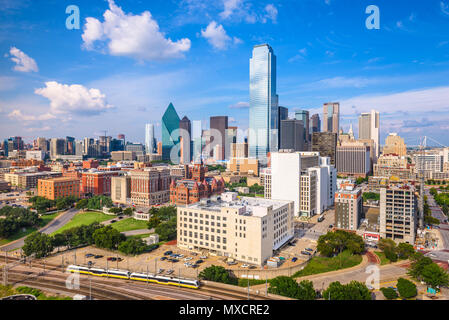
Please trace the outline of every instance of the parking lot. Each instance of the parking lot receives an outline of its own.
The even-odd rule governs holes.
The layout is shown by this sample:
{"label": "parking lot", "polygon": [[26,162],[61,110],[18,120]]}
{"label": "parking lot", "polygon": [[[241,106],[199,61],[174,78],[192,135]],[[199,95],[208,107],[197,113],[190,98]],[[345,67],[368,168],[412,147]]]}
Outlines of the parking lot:
{"label": "parking lot", "polygon": [[28,202],[27,201],[28,197],[26,193],[26,191],[18,192],[20,191],[15,191],[11,192],[5,193],[0,193],[0,208],[4,207],[5,206],[21,206],[26,208],[28,206]]}

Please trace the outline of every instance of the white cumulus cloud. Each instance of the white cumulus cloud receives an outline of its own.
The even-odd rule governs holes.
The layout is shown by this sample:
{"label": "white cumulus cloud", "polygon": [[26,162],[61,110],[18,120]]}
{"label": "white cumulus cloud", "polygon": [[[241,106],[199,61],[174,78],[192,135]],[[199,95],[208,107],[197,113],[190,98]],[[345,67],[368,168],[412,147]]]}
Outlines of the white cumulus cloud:
{"label": "white cumulus cloud", "polygon": [[146,60],[153,61],[184,57],[183,53],[189,51],[191,44],[190,39],[184,38],[177,41],[173,41],[160,31],[158,23],[152,17],[150,11],[144,11],[141,15],[125,14],[121,8],[117,6],[113,0],[109,0],[109,9],[105,11],[103,22],[91,17],[86,18],[86,22],[83,28],[82,38],[84,42],[83,47],[88,50],[95,50],[95,43],[100,42],[107,45],[108,51],[111,55],[131,57],[140,60]]}
{"label": "white cumulus cloud", "polygon": [[233,39],[228,35],[222,25],[217,24],[215,21],[209,23],[206,29],[201,29],[201,36],[207,40],[214,48],[219,50],[223,50],[227,49],[228,45],[233,42],[234,44],[238,44],[242,42],[242,40],[238,38],[234,37]]}
{"label": "white cumulus cloud", "polygon": [[43,114],[38,116],[27,114],[23,114],[20,110],[16,109],[11,112],[8,115],[9,118],[14,119],[21,121],[44,121],[54,119],[57,117],[49,113]]}
{"label": "white cumulus cloud", "polygon": [[46,87],[37,89],[36,88],[35,93],[44,97],[50,100],[50,113],[56,115],[70,114],[85,115],[96,115],[114,107],[107,103],[106,96],[100,92],[100,90],[93,88],[89,89],[81,85],[71,85],[61,84],[54,81],[45,82]]}
{"label": "white cumulus cloud", "polygon": [[30,57],[22,51],[19,49],[15,47],[11,47],[10,50],[11,60],[16,63],[16,64],[13,69],[17,71],[24,72],[38,72],[38,68],[37,64],[34,59]]}

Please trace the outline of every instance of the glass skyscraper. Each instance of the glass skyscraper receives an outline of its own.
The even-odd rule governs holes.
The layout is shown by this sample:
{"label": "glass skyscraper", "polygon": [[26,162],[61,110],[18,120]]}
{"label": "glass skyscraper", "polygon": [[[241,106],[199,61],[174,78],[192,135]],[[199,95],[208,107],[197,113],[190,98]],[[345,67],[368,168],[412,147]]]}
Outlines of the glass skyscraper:
{"label": "glass skyscraper", "polygon": [[252,58],[250,60],[250,103],[249,126],[249,156],[266,162],[267,153],[278,150],[278,129],[279,123],[278,116],[278,97],[276,93],[276,58],[271,47],[267,44],[254,46]]}
{"label": "glass skyscraper", "polygon": [[145,142],[146,152],[147,154],[151,154],[155,152],[156,142],[155,144],[154,125],[152,124],[146,124],[145,129]]}
{"label": "glass skyscraper", "polygon": [[170,103],[165,112],[162,118],[162,160],[171,160],[175,163],[179,163],[179,153],[178,151],[176,159],[170,159],[170,154],[173,147],[179,144],[179,127],[180,119],[172,103]]}

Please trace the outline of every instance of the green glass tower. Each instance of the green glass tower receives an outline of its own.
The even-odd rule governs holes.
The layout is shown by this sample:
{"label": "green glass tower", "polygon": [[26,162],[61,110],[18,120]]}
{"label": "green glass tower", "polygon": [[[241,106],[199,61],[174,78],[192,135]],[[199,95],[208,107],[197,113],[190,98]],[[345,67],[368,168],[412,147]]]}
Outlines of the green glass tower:
{"label": "green glass tower", "polygon": [[170,154],[173,147],[179,144],[179,127],[180,119],[172,103],[170,103],[165,112],[162,118],[162,160],[171,160],[176,163],[179,162],[179,155],[174,159],[170,159]]}

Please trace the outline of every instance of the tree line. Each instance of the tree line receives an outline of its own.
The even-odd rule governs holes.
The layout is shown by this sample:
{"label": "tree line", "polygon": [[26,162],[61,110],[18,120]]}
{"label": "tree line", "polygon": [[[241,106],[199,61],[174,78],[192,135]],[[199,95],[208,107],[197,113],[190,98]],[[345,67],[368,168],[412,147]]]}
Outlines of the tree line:
{"label": "tree line", "polygon": [[22,228],[26,228],[31,227],[38,226],[41,221],[38,214],[29,210],[29,209],[14,207],[6,206],[0,209],[0,216],[3,216],[5,218],[0,218],[0,238],[8,238],[18,232]]}
{"label": "tree line", "polygon": [[136,255],[153,250],[158,246],[152,245],[148,245],[141,239],[131,237],[127,238],[117,230],[109,226],[101,226],[97,221],[89,225],[85,225],[72,228],[52,236],[39,232],[35,232],[25,239],[24,245],[22,249],[25,256],[30,256],[34,254],[36,258],[40,258],[45,257],[52,253],[56,248],[65,247],[69,249],[81,246],[94,245],[100,248],[111,250],[117,250],[125,254]]}

